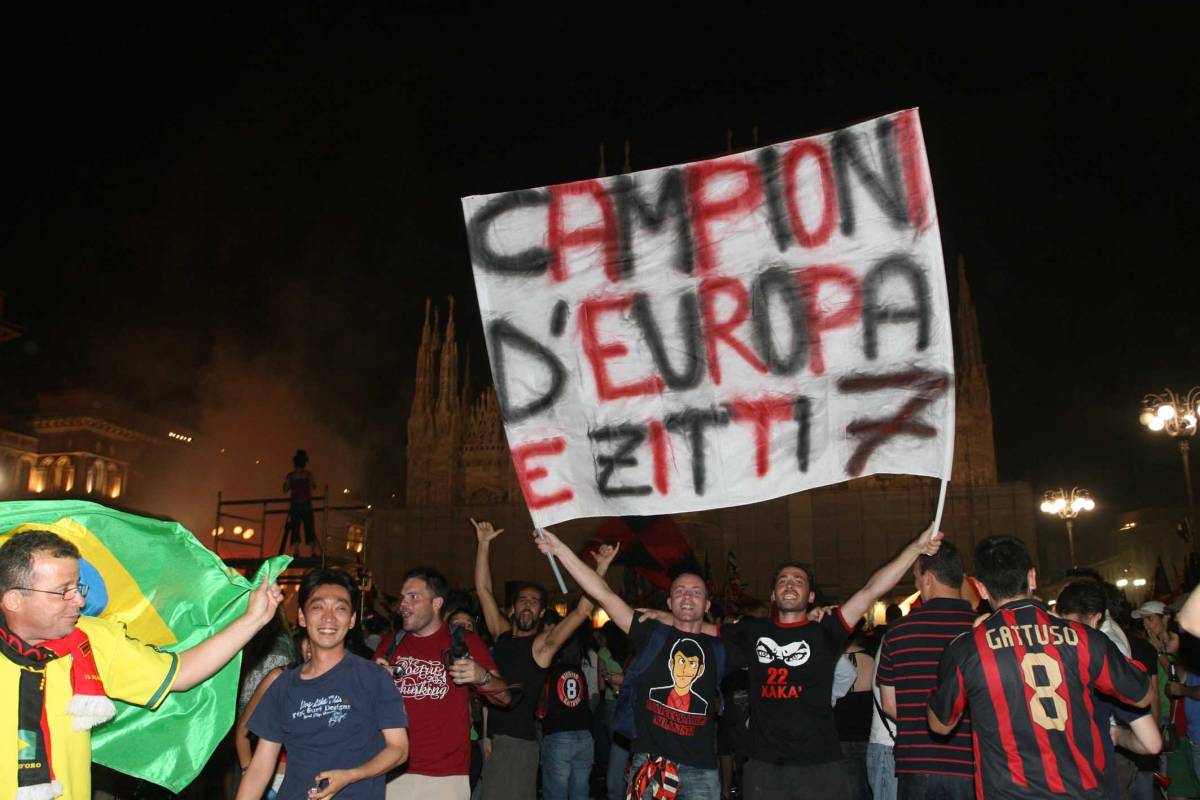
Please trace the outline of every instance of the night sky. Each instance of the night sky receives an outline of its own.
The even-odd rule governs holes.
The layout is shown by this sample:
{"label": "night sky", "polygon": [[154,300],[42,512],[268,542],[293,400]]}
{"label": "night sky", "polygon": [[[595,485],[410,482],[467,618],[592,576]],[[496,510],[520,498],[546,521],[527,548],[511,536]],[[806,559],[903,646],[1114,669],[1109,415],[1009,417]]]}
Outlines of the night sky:
{"label": "night sky", "polygon": [[1023,19],[879,20],[873,29],[849,30],[846,21],[765,17],[734,23],[735,4],[699,23],[605,7],[587,18],[517,22],[499,13],[359,11],[324,3],[290,10],[220,12],[193,5],[185,18],[60,12],[12,24],[5,48],[7,140],[0,251],[6,317],[26,327],[26,339],[0,350],[5,411],[21,413],[38,390],[83,386],[112,391],[152,414],[193,422],[203,414],[206,382],[220,363],[284,379],[332,430],[369,446],[375,486],[396,475],[424,297],[458,296],[460,329],[471,344],[475,387],[487,379],[459,197],[595,176],[600,142],[607,143],[609,172],[620,170],[624,140],[631,141],[634,170],[721,155],[730,129],[735,149],[787,140],[911,106],[920,106],[948,266],[963,254],[979,312],[991,382],[1001,477],[1031,481],[1036,492],[1062,484],[1088,486],[1109,508],[1183,502],[1176,450],[1138,425],[1139,401],[1145,392],[1200,383],[1195,292],[1200,87],[1191,28],[1160,7],[1152,19],[1119,19],[1106,29],[1080,27],[1078,16],[1097,17],[1090,5],[1063,19]]}

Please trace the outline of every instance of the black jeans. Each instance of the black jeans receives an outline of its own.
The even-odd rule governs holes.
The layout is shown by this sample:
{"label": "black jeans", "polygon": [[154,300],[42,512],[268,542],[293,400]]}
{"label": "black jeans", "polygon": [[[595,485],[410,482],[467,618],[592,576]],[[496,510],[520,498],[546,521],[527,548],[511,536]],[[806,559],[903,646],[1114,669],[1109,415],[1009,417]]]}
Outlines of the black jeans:
{"label": "black jeans", "polygon": [[850,795],[846,762],[841,760],[824,764],[806,765],[776,765],[750,759],[745,765],[743,775],[745,800],[846,800]]}
{"label": "black jeans", "polygon": [[970,777],[933,774],[902,773],[897,776],[898,782],[897,800],[975,800],[975,788],[974,779]]}

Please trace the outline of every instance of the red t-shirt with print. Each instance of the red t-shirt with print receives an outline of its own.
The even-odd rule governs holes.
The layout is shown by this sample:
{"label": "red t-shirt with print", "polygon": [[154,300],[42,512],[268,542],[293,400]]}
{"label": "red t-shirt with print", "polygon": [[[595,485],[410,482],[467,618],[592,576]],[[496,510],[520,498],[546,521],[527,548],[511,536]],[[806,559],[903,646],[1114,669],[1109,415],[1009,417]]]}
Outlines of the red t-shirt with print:
{"label": "red t-shirt with print", "polygon": [[[470,687],[456,685],[449,679],[444,665],[449,656],[451,641],[448,626],[443,624],[435,633],[422,638],[411,633],[404,635],[391,660],[396,684],[403,696],[409,721],[408,773],[438,777],[470,774]],[[497,669],[482,639],[472,632],[466,632],[466,642],[473,658],[489,672]],[[393,637],[385,637],[376,652],[376,658],[385,658],[393,642]]]}

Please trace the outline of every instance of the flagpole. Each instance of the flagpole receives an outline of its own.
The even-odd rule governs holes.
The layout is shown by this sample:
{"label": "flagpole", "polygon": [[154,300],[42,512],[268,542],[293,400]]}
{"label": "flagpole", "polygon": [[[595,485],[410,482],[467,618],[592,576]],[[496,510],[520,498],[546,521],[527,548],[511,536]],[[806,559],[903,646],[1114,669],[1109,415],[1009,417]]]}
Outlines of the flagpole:
{"label": "flagpole", "polygon": [[[561,592],[564,596],[568,591],[555,556],[551,554],[547,554],[549,562]],[[544,532],[542,528],[535,528],[539,539],[544,539]]]}
{"label": "flagpole", "polygon": [[935,515],[932,527],[934,533],[940,530],[940,526],[943,515],[948,483],[948,478],[943,478],[941,482]]}

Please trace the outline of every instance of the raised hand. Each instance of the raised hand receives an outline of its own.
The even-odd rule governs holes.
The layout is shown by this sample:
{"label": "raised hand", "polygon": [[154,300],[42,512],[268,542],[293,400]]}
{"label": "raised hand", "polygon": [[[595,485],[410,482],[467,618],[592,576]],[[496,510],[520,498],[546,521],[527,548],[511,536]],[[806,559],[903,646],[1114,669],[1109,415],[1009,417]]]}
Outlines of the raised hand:
{"label": "raised hand", "polygon": [[558,556],[560,551],[563,547],[562,542],[553,534],[548,531],[539,531],[535,529],[532,534],[534,541],[538,548],[544,555],[551,556]]}
{"label": "raised hand", "polygon": [[941,531],[934,531],[931,525],[922,532],[918,538],[918,543],[921,553],[928,556],[935,555],[938,551],[944,538],[944,533]]}
{"label": "raised hand", "polygon": [[491,541],[504,532],[504,529],[495,529],[489,521],[478,522],[472,518],[470,520],[475,529],[478,541],[482,543]]}
{"label": "raised hand", "polygon": [[263,626],[271,620],[283,598],[282,592],[278,585],[271,582],[268,576],[264,575],[262,583],[250,593],[245,614],[247,619],[254,620],[259,627]]}
{"label": "raised hand", "polygon": [[620,545],[619,542],[616,546],[605,544],[601,545],[594,553],[594,557],[596,562],[598,572],[605,572],[618,554]]}

